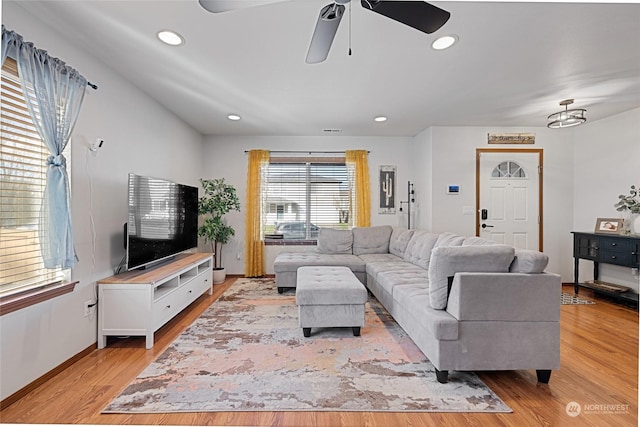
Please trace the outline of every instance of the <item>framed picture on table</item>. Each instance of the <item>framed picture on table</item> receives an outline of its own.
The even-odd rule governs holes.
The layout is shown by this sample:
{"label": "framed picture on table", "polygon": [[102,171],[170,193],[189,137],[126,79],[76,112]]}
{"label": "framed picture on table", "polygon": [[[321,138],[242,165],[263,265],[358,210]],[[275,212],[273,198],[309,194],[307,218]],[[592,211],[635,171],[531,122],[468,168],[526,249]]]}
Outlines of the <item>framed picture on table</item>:
{"label": "framed picture on table", "polygon": [[612,234],[616,235],[620,234],[624,220],[620,218],[597,218],[596,224],[594,233],[599,234]]}

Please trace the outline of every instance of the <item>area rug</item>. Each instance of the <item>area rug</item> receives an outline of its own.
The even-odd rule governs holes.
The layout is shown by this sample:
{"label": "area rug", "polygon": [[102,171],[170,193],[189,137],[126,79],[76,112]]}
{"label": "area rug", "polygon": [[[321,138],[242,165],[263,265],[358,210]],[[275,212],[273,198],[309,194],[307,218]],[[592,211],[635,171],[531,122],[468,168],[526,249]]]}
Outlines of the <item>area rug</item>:
{"label": "area rug", "polygon": [[359,337],[354,337],[351,328],[313,328],[311,337],[305,338],[298,324],[294,293],[277,294],[273,279],[239,279],[117,397],[102,413],[140,413],[238,411],[373,411],[476,412],[512,412],[510,408],[473,373],[452,371],[447,384],[437,383],[433,366],[378,302],[372,297],[366,305],[366,322]]}
{"label": "area rug", "polygon": [[590,305],[597,304],[593,301],[587,300],[574,295],[563,293],[561,295],[561,304],[564,305]]}

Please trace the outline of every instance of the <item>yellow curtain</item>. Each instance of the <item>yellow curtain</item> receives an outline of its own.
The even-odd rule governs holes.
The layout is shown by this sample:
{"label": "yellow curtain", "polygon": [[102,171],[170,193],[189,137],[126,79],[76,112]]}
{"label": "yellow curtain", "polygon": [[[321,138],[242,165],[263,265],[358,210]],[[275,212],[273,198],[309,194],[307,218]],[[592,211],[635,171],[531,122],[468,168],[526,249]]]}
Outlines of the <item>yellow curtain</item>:
{"label": "yellow curtain", "polygon": [[355,181],[356,185],[355,194],[355,221],[354,226],[361,227],[366,227],[370,226],[371,206],[370,186],[368,162],[368,158],[366,150],[347,150],[345,153],[345,160],[347,165],[355,170]]}
{"label": "yellow curtain", "polygon": [[264,275],[263,254],[264,242],[262,238],[261,219],[263,189],[265,184],[263,181],[263,176],[267,169],[270,156],[269,151],[265,150],[251,150],[248,154],[248,166],[246,200],[246,213],[245,236],[246,240],[245,247],[245,277],[259,277]]}

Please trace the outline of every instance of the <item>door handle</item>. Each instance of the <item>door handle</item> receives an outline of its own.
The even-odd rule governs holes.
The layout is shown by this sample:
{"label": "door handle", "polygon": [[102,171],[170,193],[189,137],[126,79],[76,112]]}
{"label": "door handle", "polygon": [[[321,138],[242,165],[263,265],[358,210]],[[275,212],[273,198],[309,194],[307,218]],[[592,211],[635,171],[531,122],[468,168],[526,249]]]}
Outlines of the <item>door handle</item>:
{"label": "door handle", "polygon": [[483,229],[486,228],[492,228],[495,226],[485,224],[484,222],[481,226]]}

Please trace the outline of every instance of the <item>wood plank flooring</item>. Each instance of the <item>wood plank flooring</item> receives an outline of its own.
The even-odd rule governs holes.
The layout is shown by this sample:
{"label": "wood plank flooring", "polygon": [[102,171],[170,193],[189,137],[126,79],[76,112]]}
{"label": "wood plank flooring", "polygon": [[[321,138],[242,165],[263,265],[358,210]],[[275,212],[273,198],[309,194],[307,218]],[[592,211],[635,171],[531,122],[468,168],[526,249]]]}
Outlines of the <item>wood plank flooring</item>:
{"label": "wood plank flooring", "polygon": [[[598,301],[596,305],[564,305],[561,310],[561,369],[553,372],[549,385],[537,384],[535,371],[507,371],[478,373],[481,379],[514,410],[510,414],[443,413],[303,412],[239,412],[152,414],[100,414],[101,410],[114,398],[187,327],[234,282],[236,278],[228,278],[223,285],[216,285],[213,296],[203,295],[187,309],[156,333],[154,349],[146,350],[144,336],[125,339],[110,338],[106,349],[94,351],[8,407],[0,410],[0,423],[57,424],[213,425],[334,426],[410,426],[414,427],[449,426],[638,426],[638,311],[599,298],[589,291],[581,290],[580,296]],[[567,405],[573,409],[579,408],[581,412],[575,416],[568,416]],[[571,294],[572,288],[565,285],[564,291]]]}

